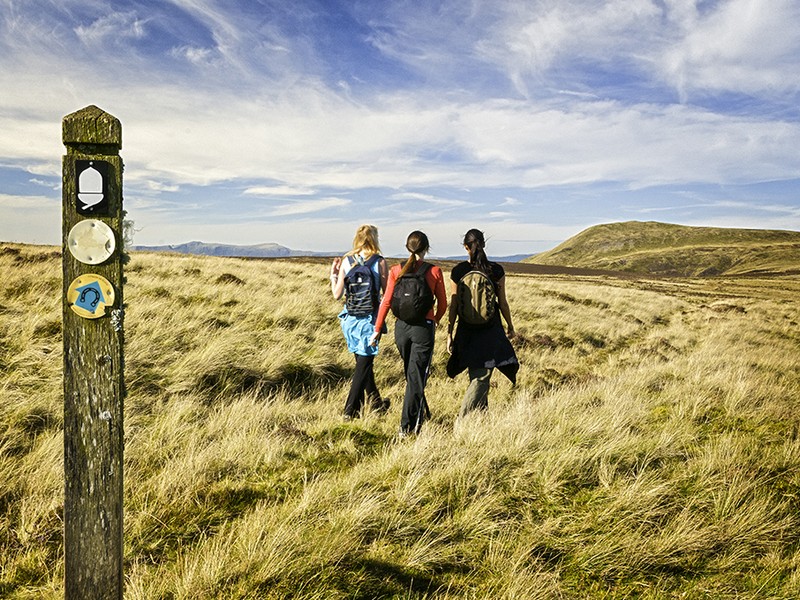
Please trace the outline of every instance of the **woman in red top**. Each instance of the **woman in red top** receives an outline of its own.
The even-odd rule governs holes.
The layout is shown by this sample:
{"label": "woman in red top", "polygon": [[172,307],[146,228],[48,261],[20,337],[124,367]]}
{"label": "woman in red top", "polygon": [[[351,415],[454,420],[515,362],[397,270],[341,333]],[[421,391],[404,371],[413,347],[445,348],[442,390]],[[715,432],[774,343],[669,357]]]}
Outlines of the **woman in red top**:
{"label": "woman in red top", "polygon": [[[414,231],[407,237],[406,248],[411,254],[404,265],[398,264],[391,268],[385,293],[379,309],[370,343],[377,343],[388,312],[391,306],[397,318],[395,326],[395,343],[403,360],[406,385],[399,436],[404,437],[411,433],[418,433],[429,412],[424,390],[433,354],[435,328],[447,310],[447,298],[443,274],[439,267],[423,261],[429,249],[428,237],[422,231]],[[427,294],[428,306],[423,306],[424,313],[418,318],[399,318],[398,311],[398,298],[393,299],[396,289],[413,289],[413,286],[398,285],[398,280],[407,275],[412,277],[424,274],[425,283],[433,294]],[[420,304],[420,299],[415,299],[416,306]],[[435,300],[435,312],[431,297]]]}

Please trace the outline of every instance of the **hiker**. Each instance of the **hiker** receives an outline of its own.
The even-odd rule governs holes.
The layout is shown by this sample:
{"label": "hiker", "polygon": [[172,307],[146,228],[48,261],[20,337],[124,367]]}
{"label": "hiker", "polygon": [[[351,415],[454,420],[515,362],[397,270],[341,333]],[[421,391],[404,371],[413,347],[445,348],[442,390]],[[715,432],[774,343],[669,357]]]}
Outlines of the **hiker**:
{"label": "hiker", "polygon": [[[453,268],[451,275],[451,300],[448,318],[448,351],[451,355],[447,365],[447,375],[453,378],[464,370],[468,371],[470,382],[465,394],[459,414],[460,419],[473,410],[487,410],[490,379],[494,368],[499,369],[515,385],[519,364],[514,350],[509,340],[516,336],[506,296],[504,268],[499,264],[488,260],[485,251],[485,241],[483,233],[476,229],[470,229],[462,240],[470,259],[460,263]],[[506,332],[502,328],[501,315],[506,324]],[[457,319],[459,325],[453,337],[453,330]]]}
{"label": "hiker", "polygon": [[389,399],[382,399],[375,382],[373,367],[374,358],[378,353],[378,346],[370,342],[380,301],[380,294],[386,290],[387,272],[386,260],[380,254],[377,228],[372,225],[361,225],[356,232],[351,250],[341,258],[335,258],[331,266],[330,274],[331,288],[334,298],[338,300],[345,294],[345,306],[338,316],[349,351],[354,354],[356,364],[342,418],[347,421],[360,417],[366,396],[373,411],[382,413],[389,409]]}
{"label": "hiker", "polygon": [[394,265],[390,270],[386,291],[380,306],[370,343],[377,343],[381,336],[387,314],[390,308],[395,316],[395,343],[403,360],[406,386],[399,434],[401,438],[420,431],[422,424],[430,415],[424,391],[433,354],[435,328],[447,310],[447,300],[443,274],[440,268],[423,260],[429,249],[428,237],[422,231],[414,231],[407,237],[406,248],[411,254],[404,264]]}

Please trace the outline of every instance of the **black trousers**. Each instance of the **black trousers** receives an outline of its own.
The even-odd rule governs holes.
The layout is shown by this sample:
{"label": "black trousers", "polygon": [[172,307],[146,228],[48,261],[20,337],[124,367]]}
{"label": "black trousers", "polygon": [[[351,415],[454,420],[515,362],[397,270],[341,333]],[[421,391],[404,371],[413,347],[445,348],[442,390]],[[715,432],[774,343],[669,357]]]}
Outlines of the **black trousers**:
{"label": "black trousers", "polygon": [[429,411],[424,391],[433,355],[434,343],[434,323],[426,321],[422,324],[416,325],[397,320],[395,324],[395,342],[404,364],[406,387],[401,419],[401,432],[419,432],[422,424],[429,416]]}
{"label": "black trousers", "polygon": [[365,401],[365,396],[369,398],[372,403],[379,403],[381,399],[374,378],[373,364],[375,356],[365,356],[354,354],[356,362],[356,366],[352,377],[350,389],[344,410],[345,415],[355,418],[359,416]]}

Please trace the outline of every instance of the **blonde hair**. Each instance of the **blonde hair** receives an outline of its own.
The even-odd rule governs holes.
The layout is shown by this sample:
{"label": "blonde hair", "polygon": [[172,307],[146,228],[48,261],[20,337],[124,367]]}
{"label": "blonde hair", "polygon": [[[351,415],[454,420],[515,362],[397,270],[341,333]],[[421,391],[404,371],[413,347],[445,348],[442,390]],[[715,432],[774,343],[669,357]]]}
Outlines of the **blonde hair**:
{"label": "blonde hair", "polygon": [[347,253],[346,256],[352,256],[361,253],[366,259],[375,254],[380,254],[381,252],[378,240],[378,229],[375,225],[364,224],[358,228],[354,237],[353,242],[352,250]]}

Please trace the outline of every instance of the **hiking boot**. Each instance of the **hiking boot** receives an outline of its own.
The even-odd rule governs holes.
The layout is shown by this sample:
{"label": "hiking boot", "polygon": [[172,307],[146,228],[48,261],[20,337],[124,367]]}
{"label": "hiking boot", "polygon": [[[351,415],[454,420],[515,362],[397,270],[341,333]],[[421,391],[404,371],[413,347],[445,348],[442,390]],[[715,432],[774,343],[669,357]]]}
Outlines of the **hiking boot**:
{"label": "hiking boot", "polygon": [[385,414],[389,410],[391,403],[387,397],[383,399],[378,399],[372,402],[371,407],[372,412],[379,414]]}

